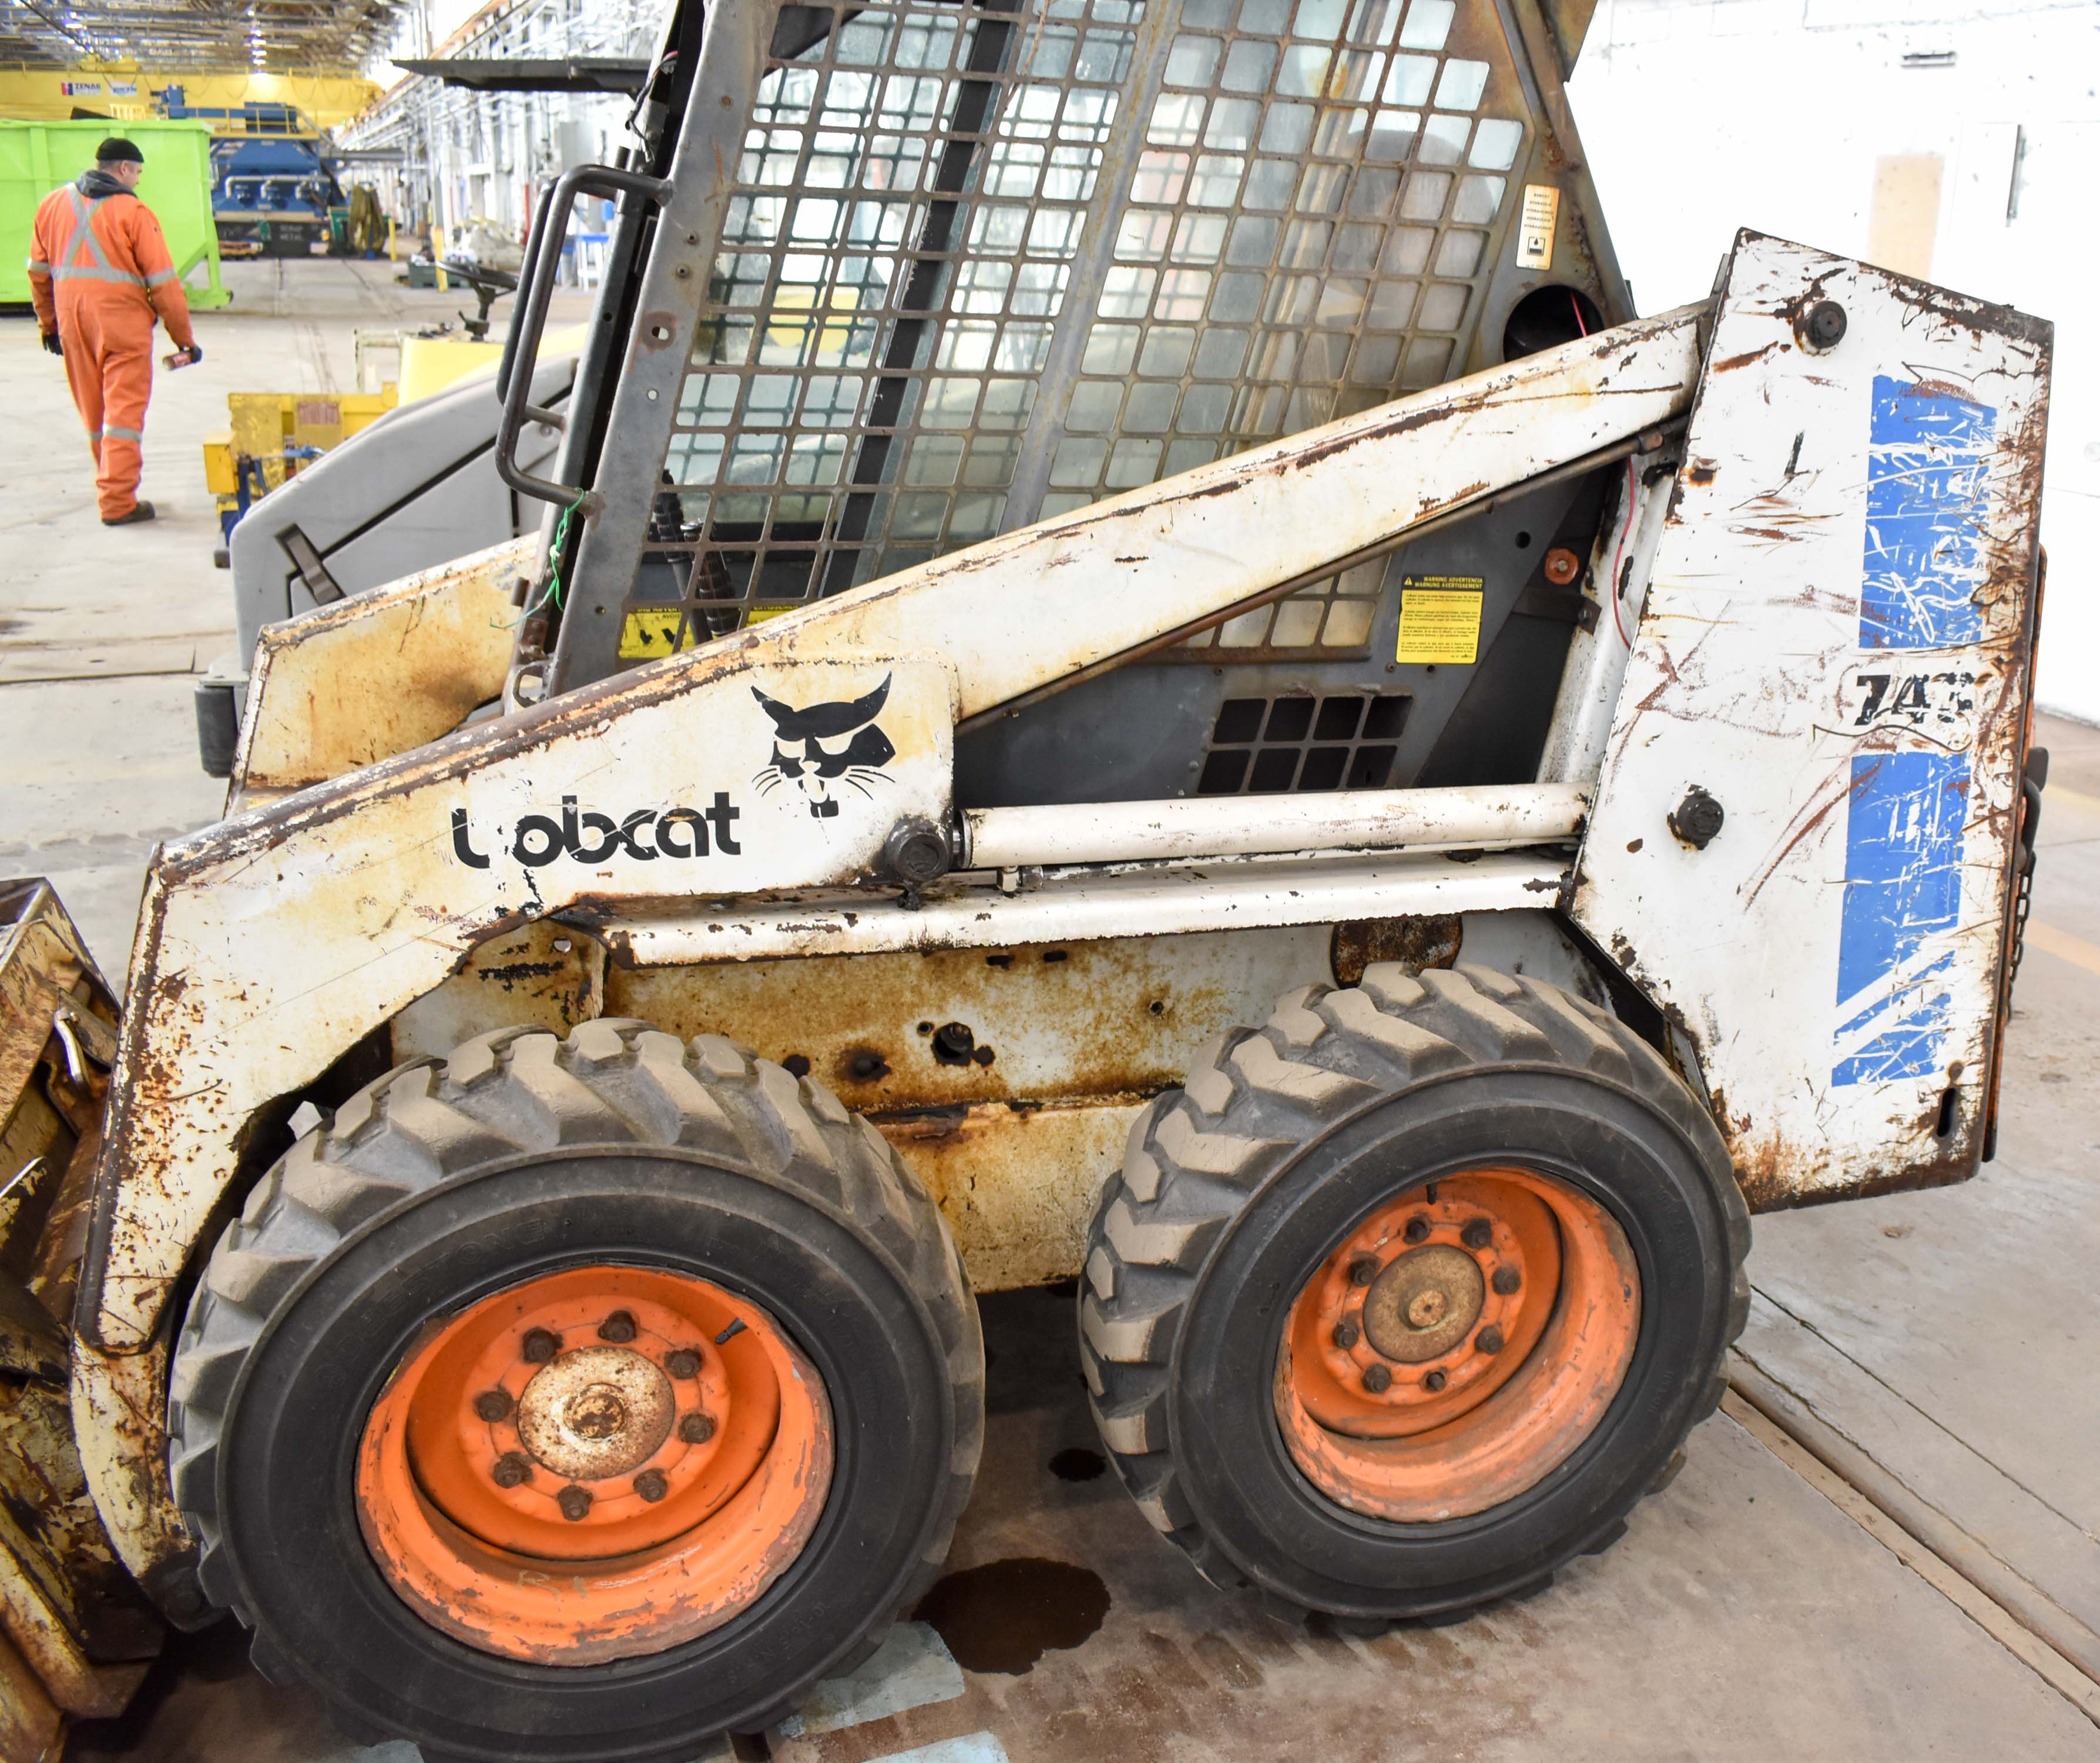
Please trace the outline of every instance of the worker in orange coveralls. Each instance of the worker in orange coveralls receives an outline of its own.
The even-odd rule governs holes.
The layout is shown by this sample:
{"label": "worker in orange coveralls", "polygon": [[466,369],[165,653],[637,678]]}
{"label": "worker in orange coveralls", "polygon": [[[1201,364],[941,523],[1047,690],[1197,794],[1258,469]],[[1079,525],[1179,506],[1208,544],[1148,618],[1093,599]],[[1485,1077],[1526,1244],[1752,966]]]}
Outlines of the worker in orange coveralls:
{"label": "worker in orange coveralls", "polygon": [[153,506],[136,497],[142,467],[141,444],[152,378],[152,334],[156,314],[189,362],[201,360],[183,290],[156,216],[133,192],[144,169],[141,150],[128,139],[113,136],[100,143],[95,167],[45,199],[36,214],[29,267],[33,302],[46,351],[63,356],[73,400],[85,424],[97,463],[98,502],[104,525],[117,526],[153,519]]}

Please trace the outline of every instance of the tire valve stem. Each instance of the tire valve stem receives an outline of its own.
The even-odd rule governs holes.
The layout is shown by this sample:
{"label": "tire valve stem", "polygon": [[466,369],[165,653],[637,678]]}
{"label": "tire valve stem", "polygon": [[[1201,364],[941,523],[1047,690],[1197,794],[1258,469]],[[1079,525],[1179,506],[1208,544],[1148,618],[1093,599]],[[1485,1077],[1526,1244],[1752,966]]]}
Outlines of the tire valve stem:
{"label": "tire valve stem", "polygon": [[529,1480],[532,1473],[530,1460],[522,1453],[513,1451],[505,1453],[497,1458],[492,1469],[492,1478],[498,1487],[508,1489],[519,1486]]}
{"label": "tire valve stem", "polygon": [[745,1331],[747,1325],[742,1318],[736,1318],[723,1331],[714,1337],[717,1346],[724,1345],[736,1335]]}
{"label": "tire valve stem", "polygon": [[564,1518],[571,1522],[580,1522],[586,1517],[591,1509],[593,1497],[589,1490],[573,1483],[562,1488],[557,1496],[557,1501]]}

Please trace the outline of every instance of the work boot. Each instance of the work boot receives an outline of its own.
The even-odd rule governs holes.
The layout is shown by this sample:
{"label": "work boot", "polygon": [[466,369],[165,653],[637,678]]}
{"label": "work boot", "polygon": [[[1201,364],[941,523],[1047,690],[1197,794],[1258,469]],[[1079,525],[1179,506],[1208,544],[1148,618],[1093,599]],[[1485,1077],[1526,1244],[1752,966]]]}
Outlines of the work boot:
{"label": "work boot", "polygon": [[152,521],[156,517],[154,506],[149,501],[140,500],[128,513],[115,517],[104,517],[102,523],[105,527],[115,527]]}

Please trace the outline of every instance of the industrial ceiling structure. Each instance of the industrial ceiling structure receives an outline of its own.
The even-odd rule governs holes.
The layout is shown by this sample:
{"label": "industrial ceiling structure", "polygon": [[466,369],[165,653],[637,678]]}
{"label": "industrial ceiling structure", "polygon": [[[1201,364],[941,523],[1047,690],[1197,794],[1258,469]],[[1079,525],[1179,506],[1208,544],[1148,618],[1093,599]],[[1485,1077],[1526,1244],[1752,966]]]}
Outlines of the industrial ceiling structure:
{"label": "industrial ceiling structure", "polygon": [[64,68],[93,60],[148,66],[157,71],[192,69],[200,72],[361,70],[392,40],[399,0],[0,0],[0,64]]}

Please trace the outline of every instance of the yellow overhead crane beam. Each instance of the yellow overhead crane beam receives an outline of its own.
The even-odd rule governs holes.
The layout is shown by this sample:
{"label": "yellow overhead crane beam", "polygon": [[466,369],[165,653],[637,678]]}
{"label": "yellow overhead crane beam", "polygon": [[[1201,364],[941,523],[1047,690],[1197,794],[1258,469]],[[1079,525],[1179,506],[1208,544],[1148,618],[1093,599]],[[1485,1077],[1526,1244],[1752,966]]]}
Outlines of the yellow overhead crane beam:
{"label": "yellow overhead crane beam", "polygon": [[181,86],[190,106],[236,109],[248,102],[291,104],[318,129],[333,128],[359,115],[377,99],[382,89],[377,82],[356,76],[316,73],[199,73],[186,69],[159,70],[127,64],[86,62],[70,68],[0,68],[0,117],[30,121],[65,120],[77,108],[106,114],[116,121],[140,120],[155,115],[152,92],[171,83]]}

